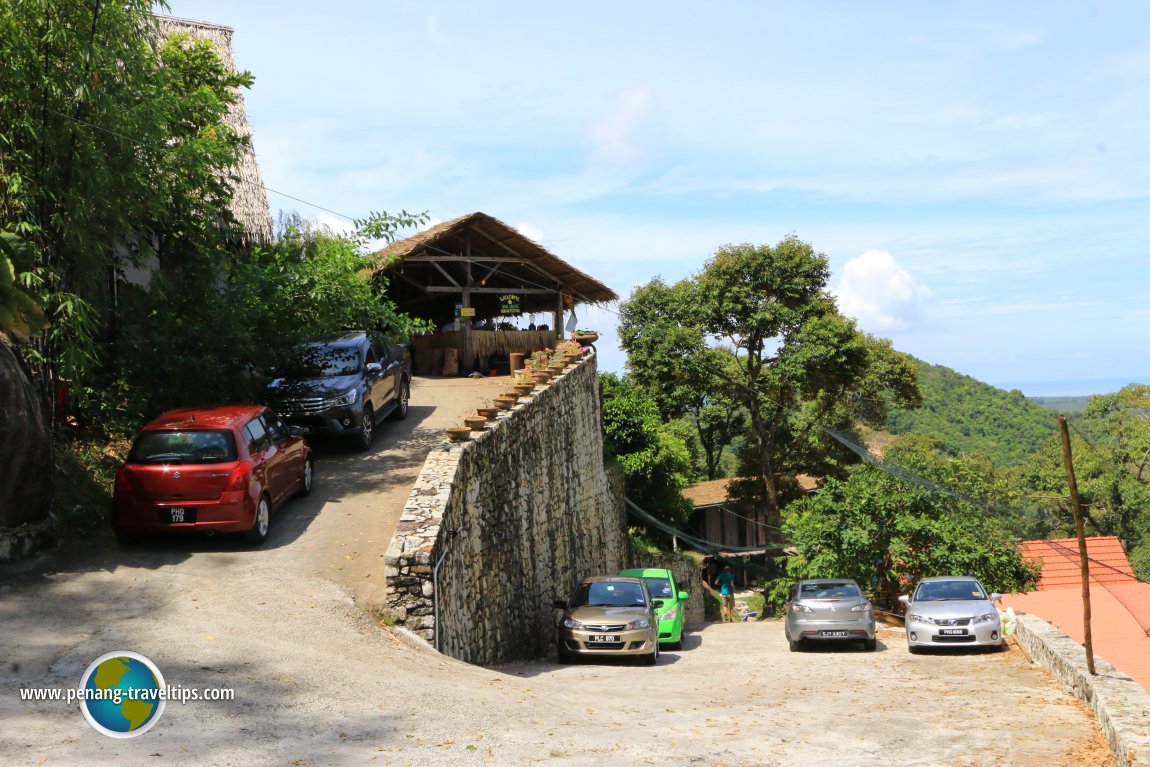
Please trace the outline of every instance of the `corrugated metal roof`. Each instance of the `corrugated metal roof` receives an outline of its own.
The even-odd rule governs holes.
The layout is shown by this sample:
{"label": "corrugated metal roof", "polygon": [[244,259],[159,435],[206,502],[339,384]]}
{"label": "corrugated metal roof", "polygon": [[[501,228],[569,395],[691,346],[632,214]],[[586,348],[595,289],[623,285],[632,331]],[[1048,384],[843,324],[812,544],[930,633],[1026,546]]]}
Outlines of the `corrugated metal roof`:
{"label": "corrugated metal roof", "polygon": [[[729,483],[745,480],[747,478],[726,478],[694,484],[684,489],[681,494],[693,503],[696,508],[720,505],[727,502],[730,496]],[[820,486],[819,480],[806,474],[796,474],[793,478],[805,492],[811,492]]]}

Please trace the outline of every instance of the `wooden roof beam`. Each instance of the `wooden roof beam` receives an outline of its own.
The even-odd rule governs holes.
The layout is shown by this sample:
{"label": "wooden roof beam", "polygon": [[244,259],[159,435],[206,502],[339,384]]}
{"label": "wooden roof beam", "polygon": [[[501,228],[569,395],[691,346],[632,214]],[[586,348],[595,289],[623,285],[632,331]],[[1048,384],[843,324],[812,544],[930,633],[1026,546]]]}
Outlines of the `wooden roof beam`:
{"label": "wooden roof beam", "polygon": [[562,281],[537,265],[534,261],[523,256],[507,245],[497,240],[490,235],[480,229],[473,229],[478,233],[492,243],[519,258],[522,259],[522,263],[556,283],[557,290],[563,287]]}
{"label": "wooden roof beam", "polygon": [[[555,295],[557,291],[553,289],[541,288],[490,287],[474,287],[469,289],[471,293],[496,294],[532,294]],[[429,293],[457,293],[461,294],[463,289],[459,287],[437,286],[427,286],[426,291]]]}

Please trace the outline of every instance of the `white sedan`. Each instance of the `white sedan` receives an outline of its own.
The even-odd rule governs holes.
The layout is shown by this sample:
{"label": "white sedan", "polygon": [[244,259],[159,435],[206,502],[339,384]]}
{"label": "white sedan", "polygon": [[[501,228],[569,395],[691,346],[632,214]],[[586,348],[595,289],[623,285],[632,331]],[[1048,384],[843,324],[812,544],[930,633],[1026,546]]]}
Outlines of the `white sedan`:
{"label": "white sedan", "polygon": [[900,596],[900,601],[907,605],[905,618],[909,652],[914,653],[925,647],[964,646],[1005,647],[1000,615],[994,604],[1002,596],[996,593],[988,594],[977,579],[966,576],[956,577],[932,577],[922,580],[912,594]]}

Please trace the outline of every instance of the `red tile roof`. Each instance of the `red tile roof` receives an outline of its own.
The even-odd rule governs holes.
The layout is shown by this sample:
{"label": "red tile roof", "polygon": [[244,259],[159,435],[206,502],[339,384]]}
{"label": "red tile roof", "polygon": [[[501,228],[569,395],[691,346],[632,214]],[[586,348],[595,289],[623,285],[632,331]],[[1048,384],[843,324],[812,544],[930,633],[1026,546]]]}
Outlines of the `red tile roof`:
{"label": "red tile roof", "polygon": [[[1040,579],[1035,589],[1040,591],[1052,589],[1072,588],[1079,589],[1081,582],[1081,563],[1077,538],[1024,541],[1021,545],[1023,558],[1030,562],[1041,561],[1043,566]],[[1107,583],[1121,583],[1134,581],[1134,573],[1120,541],[1116,536],[1093,536],[1086,539],[1090,578],[1092,582]]]}
{"label": "red tile roof", "polygon": [[[1105,659],[1122,672],[1129,675],[1145,689],[1150,690],[1150,584],[1137,581],[1120,542],[1115,536],[1086,538],[1091,588],[1091,630],[1095,654]],[[1042,571],[1036,592],[1004,595],[1003,606],[1039,616],[1081,644],[1084,640],[1079,548],[1076,539],[1026,541],[1021,544],[1022,554],[1027,561],[1042,561]]]}

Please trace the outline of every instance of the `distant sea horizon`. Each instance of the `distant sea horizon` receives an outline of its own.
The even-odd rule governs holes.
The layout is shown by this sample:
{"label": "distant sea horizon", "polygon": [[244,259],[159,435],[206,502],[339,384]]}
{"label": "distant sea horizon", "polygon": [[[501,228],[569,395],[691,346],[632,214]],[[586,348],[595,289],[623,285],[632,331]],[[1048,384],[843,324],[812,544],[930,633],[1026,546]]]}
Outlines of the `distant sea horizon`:
{"label": "distant sea horizon", "polygon": [[1150,380],[1150,375],[1134,379],[1118,379],[1114,378],[1098,379],[1085,379],[1062,381],[1008,381],[1002,382],[986,381],[991,385],[1008,391],[1018,389],[1027,397],[1082,397],[1113,393],[1132,383],[1140,383]]}

